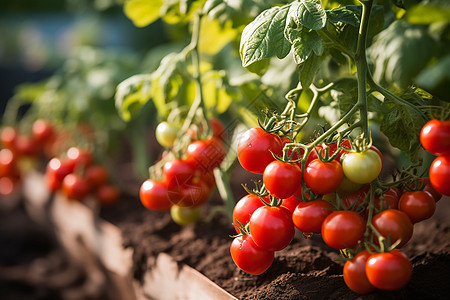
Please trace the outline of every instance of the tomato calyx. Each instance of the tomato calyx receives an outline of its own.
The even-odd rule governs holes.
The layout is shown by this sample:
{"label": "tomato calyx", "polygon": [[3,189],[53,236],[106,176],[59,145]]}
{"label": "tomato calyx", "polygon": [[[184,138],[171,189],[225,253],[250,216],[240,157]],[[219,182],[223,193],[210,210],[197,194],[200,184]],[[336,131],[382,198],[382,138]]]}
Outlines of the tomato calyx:
{"label": "tomato calyx", "polygon": [[250,228],[249,230],[250,223],[244,224],[241,222],[236,218],[235,217],[235,222],[238,224],[233,223],[233,225],[237,230],[238,234],[234,235],[230,235],[231,238],[234,238],[246,235],[250,235]]}

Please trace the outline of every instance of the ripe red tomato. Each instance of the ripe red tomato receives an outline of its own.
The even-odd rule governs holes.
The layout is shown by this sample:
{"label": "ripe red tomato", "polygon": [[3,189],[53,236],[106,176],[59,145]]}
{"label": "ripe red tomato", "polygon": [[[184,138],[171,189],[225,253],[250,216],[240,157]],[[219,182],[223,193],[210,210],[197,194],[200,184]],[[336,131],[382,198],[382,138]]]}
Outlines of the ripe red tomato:
{"label": "ripe red tomato", "polygon": [[219,139],[213,137],[209,139],[205,140],[200,140],[194,141],[189,144],[187,148],[186,155],[186,161],[195,169],[205,172],[212,170],[215,168],[219,167],[226,155],[226,150],[222,143]]}
{"label": "ripe red tomato", "polygon": [[16,172],[16,158],[14,154],[10,149],[5,148],[0,150],[0,177],[11,175]]}
{"label": "ripe red tomato", "polygon": [[[252,194],[248,194],[239,200],[236,204],[233,211],[233,223],[237,232],[240,233],[238,226],[239,226],[238,220],[241,224],[247,225],[254,211],[260,207],[264,205],[264,204],[257,195]],[[270,201],[267,196],[265,201]]]}
{"label": "ripe red tomato", "polygon": [[48,141],[53,138],[54,134],[54,130],[52,125],[48,120],[42,119],[38,119],[33,123],[32,128],[32,134],[35,140],[42,144],[47,142]]}
{"label": "ripe red tomato", "polygon": [[278,207],[262,206],[254,211],[250,219],[249,229],[255,243],[261,248],[265,250],[276,251],[284,249],[292,240],[295,234],[295,230],[291,214],[287,208],[283,207]]}
{"label": "ripe red tomato", "polygon": [[198,172],[200,173],[195,176],[197,176],[199,180],[201,180],[205,182],[210,189],[214,188],[216,184],[214,174],[212,170],[211,171],[203,172]]}
{"label": "ripe red tomato", "polygon": [[274,252],[262,249],[256,245],[251,235],[244,235],[235,238],[231,244],[230,249],[231,255],[233,260],[237,266],[245,272],[249,274],[255,275],[259,275],[266,271],[271,265],[274,259]]}
{"label": "ripe red tomato", "polygon": [[390,189],[380,196],[374,198],[374,205],[377,210],[384,210],[388,208],[391,209],[397,209],[398,207],[399,197],[397,191],[393,188],[395,187],[390,187]]}
{"label": "ripe red tomato", "polygon": [[170,202],[178,206],[183,207],[199,206],[203,204],[208,200],[209,196],[210,190],[206,183],[200,180],[195,180],[185,184],[178,186],[169,186],[168,195]]}
{"label": "ripe red tomato", "polygon": [[388,235],[392,244],[399,240],[401,240],[400,244],[396,247],[402,247],[409,241],[412,236],[414,227],[411,221],[408,216],[403,212],[399,210],[395,209],[387,209],[375,215],[372,220],[372,224],[379,233],[388,240]]}
{"label": "ripe red tomato", "polygon": [[140,188],[140,199],[142,203],[146,208],[150,210],[163,211],[169,211],[172,205],[169,199],[167,183],[150,179],[146,179],[148,180],[144,181]]}
{"label": "ripe red tomato", "polygon": [[163,167],[163,176],[169,187],[173,186],[177,186],[190,183],[194,177],[194,170],[190,164],[187,161],[179,159],[174,159],[165,163]]}
{"label": "ripe red tomato", "polygon": [[428,192],[432,195],[435,201],[437,202],[442,198],[442,194],[437,191],[433,186],[431,183],[429,178],[423,178],[419,179],[419,181],[420,184],[424,184],[423,191]]}
{"label": "ripe red tomato", "polygon": [[346,284],[351,290],[357,293],[362,294],[367,294],[372,292],[376,290],[376,289],[369,281],[366,274],[366,264],[368,259],[371,255],[367,250],[363,250],[356,255],[350,260],[345,263],[343,270],[343,277]]}
{"label": "ripe red tomato", "polygon": [[353,205],[352,211],[353,210],[354,211],[361,210],[361,206],[366,200],[367,195],[370,189],[370,186],[371,185],[367,184],[355,192],[346,195],[341,198],[341,201],[344,207],[348,209],[349,208]]}
{"label": "ripe red tomato", "polygon": [[429,171],[429,175],[430,181],[435,190],[443,195],[450,196],[450,155],[445,156],[438,156],[432,163]]}
{"label": "ripe red tomato", "polygon": [[272,154],[281,155],[282,153],[282,143],[281,138],[274,134],[268,133],[259,127],[255,127],[246,131],[239,139],[237,152],[239,161],[243,168],[252,173],[262,174],[269,163],[275,160]]}
{"label": "ripe red tomato", "polygon": [[1,131],[0,137],[0,141],[3,147],[11,150],[15,150],[15,142],[18,135],[18,134],[17,130],[13,127],[9,126],[5,126]]}
{"label": "ripe red tomato", "polygon": [[3,196],[8,196],[12,194],[16,189],[18,184],[18,180],[16,177],[8,176],[1,176],[0,179],[0,195]]}
{"label": "ripe red tomato", "polygon": [[82,200],[90,193],[91,189],[90,185],[85,178],[77,174],[71,173],[64,177],[62,184],[62,189],[67,198],[77,200]]}
{"label": "ripe red tomato", "polygon": [[431,120],[425,124],[421,131],[420,136],[420,140],[423,147],[428,151],[433,154],[438,155],[445,155],[450,154],[450,120],[445,121],[435,120]]}
{"label": "ripe red tomato", "polygon": [[284,199],[281,205],[281,206],[287,208],[290,212],[292,214],[299,203],[301,202],[303,202],[294,195],[291,196],[291,197]]}
{"label": "ripe red tomato", "polygon": [[76,147],[70,147],[67,151],[67,158],[74,163],[76,169],[77,168],[83,168],[88,166],[92,163],[94,159],[93,158],[92,152],[89,151],[85,149],[83,149]]}
{"label": "ripe red tomato", "polygon": [[318,159],[311,162],[306,168],[304,176],[304,180],[307,187],[308,187],[316,194],[322,195],[331,193],[337,190],[343,178],[343,172],[341,164],[336,161],[327,162],[323,162]]}
{"label": "ripe red tomato", "polygon": [[108,171],[104,166],[98,165],[89,165],[85,170],[85,171],[84,175],[86,179],[92,187],[97,187],[102,185],[106,183],[108,179],[109,175],[108,176]]}
{"label": "ripe red tomato", "polygon": [[211,118],[209,121],[210,128],[214,137],[218,138],[219,140],[224,141],[226,138],[226,132],[224,124],[218,119],[216,118]]}
{"label": "ripe red tomato", "polygon": [[351,152],[346,154],[342,156],[342,166],[344,174],[350,181],[357,183],[364,184],[369,183],[378,177],[381,171],[382,167],[382,160],[378,153],[372,149],[368,149],[362,152]]}
{"label": "ripe red tomato", "polygon": [[321,231],[324,242],[331,247],[336,249],[353,248],[358,245],[358,241],[362,240],[365,232],[365,221],[360,215],[352,211],[335,211],[326,217],[322,224]]}
{"label": "ripe red tomato", "polygon": [[368,259],[366,265],[366,272],[369,282],[378,289],[387,290],[396,290],[406,286],[412,275],[412,264],[408,257],[403,253],[397,250],[392,250],[388,252],[372,254]]}
{"label": "ripe red tomato", "polygon": [[119,190],[116,186],[109,184],[103,184],[99,186],[98,186],[96,190],[96,196],[102,206],[107,206],[115,204],[118,200],[120,194]]}
{"label": "ripe red tomato", "polygon": [[330,203],[322,199],[318,199],[310,202],[300,202],[295,209],[292,215],[293,222],[296,228],[301,231],[305,233],[320,233],[321,231],[322,224],[326,217],[333,212],[334,208]]}
{"label": "ripe red tomato", "polygon": [[416,223],[429,218],[434,214],[436,206],[436,202],[430,193],[422,191],[415,191],[411,192],[405,192],[401,197],[398,204],[398,209],[406,213],[413,223]]}
{"label": "ripe red tomato", "polygon": [[69,174],[74,171],[74,166],[72,162],[67,160],[63,160],[58,158],[52,158],[48,163],[46,169],[46,179],[47,185],[51,191],[56,191],[61,188],[63,179]]}
{"label": "ripe red tomato", "polygon": [[298,164],[292,163],[287,163],[277,160],[275,160],[268,164],[264,171],[263,176],[263,181],[266,189],[271,195],[281,199],[286,199],[293,195],[298,189],[301,184],[302,180],[302,176],[301,169]]}
{"label": "ripe red tomato", "polygon": [[21,135],[16,136],[14,149],[15,149],[18,155],[23,156],[36,156],[39,150],[39,147],[36,141],[32,136],[25,135]]}

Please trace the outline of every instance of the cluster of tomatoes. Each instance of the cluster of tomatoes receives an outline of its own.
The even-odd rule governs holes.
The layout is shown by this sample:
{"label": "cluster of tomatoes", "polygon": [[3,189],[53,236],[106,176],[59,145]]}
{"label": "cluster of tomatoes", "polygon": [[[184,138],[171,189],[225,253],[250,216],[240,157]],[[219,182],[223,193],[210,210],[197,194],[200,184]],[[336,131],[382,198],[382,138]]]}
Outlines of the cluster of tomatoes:
{"label": "cluster of tomatoes", "polygon": [[425,124],[421,131],[420,138],[421,143],[424,148],[431,153],[438,156],[432,163],[429,171],[429,175],[431,183],[436,190],[443,195],[450,196],[450,120],[443,121],[434,119]]}
{"label": "cluster of tomatoes", "polygon": [[48,161],[46,168],[46,183],[48,188],[53,192],[61,190],[67,198],[80,201],[84,200],[88,195],[93,194],[101,205],[110,205],[116,203],[119,197],[119,189],[113,184],[109,183],[109,172],[103,165],[94,163],[93,155],[90,151],[77,147],[70,147],[64,156],[54,157]]}
{"label": "cluster of tomatoes", "polygon": [[[274,258],[274,252],[283,249],[292,241],[296,228],[309,238],[313,233],[321,233],[324,242],[331,247],[341,250],[345,249],[356,255],[346,263],[344,270],[344,279],[351,289],[362,294],[378,289],[387,290],[399,289],[409,281],[412,273],[412,266],[410,260],[402,252],[392,249],[401,247],[408,242],[413,233],[413,224],[433,216],[437,202],[441,197],[430,184],[427,178],[422,178],[417,181],[406,180],[402,182],[383,184],[376,180],[382,170],[383,160],[381,152],[373,146],[365,147],[358,152],[351,149],[351,143],[344,138],[339,145],[333,143],[317,145],[305,160],[302,173],[301,157],[305,155],[303,148],[289,149],[292,145],[290,140],[256,127],[248,130],[240,139],[238,145],[238,160],[247,171],[262,175],[264,185],[254,193],[243,197],[234,208],[233,221],[239,234],[233,241],[230,249],[233,260],[242,270],[250,274],[259,275],[269,268]],[[283,157],[283,152],[287,152],[289,159],[276,159],[275,156]]]}
{"label": "cluster of tomatoes", "polygon": [[7,126],[2,129],[0,135],[1,150],[0,151],[0,195],[9,195],[16,189],[21,177],[21,170],[26,167],[27,163],[37,159],[44,151],[47,145],[53,139],[54,133],[52,125],[46,120],[42,119],[38,119],[33,123],[30,133],[21,132],[18,128],[11,126]]}
{"label": "cluster of tomatoes", "polygon": [[158,211],[169,211],[173,220],[180,225],[184,225],[195,222],[200,218],[202,206],[207,202],[215,185],[214,169],[219,167],[226,155],[226,149],[224,145],[225,129],[221,121],[217,119],[211,119],[209,123],[212,135],[204,139],[197,139],[198,133],[190,128],[187,133],[191,141],[183,151],[175,151],[174,147],[180,128],[172,124],[165,122],[160,123],[156,129],[156,138],[161,145],[171,150],[166,152],[161,161],[162,171],[158,179],[150,178],[144,181],[140,188],[140,200],[147,209]]}

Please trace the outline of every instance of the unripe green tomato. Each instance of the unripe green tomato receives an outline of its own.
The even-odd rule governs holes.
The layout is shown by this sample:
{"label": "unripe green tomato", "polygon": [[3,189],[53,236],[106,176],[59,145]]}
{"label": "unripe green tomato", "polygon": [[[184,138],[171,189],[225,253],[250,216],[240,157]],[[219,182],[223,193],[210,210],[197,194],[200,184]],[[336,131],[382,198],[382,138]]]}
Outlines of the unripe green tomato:
{"label": "unripe green tomato", "polygon": [[164,121],[164,122],[159,123],[156,129],[155,135],[158,142],[161,146],[168,148],[172,147],[173,144],[177,136],[179,129],[179,127],[173,124]]}
{"label": "unripe green tomato", "polygon": [[177,205],[173,205],[170,210],[170,213],[172,218],[174,222],[180,225],[187,225],[193,223],[194,223],[200,219],[201,213],[201,206],[183,207]]}
{"label": "unripe green tomato", "polygon": [[382,169],[382,161],[380,155],[370,148],[362,152],[352,152],[345,154],[342,160],[342,166],[344,174],[349,180],[355,183],[364,184],[369,183],[378,177]]}

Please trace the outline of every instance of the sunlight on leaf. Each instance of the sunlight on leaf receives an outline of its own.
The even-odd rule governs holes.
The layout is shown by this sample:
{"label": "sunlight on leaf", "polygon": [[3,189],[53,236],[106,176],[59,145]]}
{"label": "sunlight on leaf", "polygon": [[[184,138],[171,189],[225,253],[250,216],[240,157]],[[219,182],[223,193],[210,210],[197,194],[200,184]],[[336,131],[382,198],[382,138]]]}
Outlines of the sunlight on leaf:
{"label": "sunlight on leaf", "polygon": [[144,27],[152,23],[157,20],[160,16],[160,10],[163,4],[163,0],[127,0],[124,4],[124,11],[126,16],[133,21],[134,25],[138,27]]}

